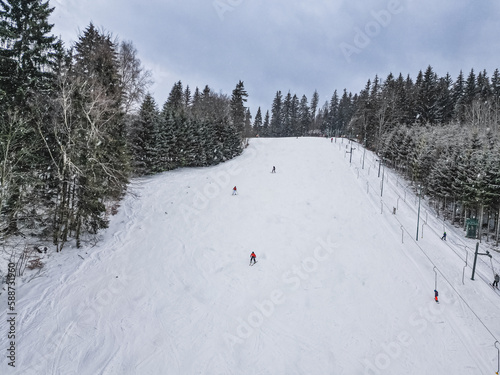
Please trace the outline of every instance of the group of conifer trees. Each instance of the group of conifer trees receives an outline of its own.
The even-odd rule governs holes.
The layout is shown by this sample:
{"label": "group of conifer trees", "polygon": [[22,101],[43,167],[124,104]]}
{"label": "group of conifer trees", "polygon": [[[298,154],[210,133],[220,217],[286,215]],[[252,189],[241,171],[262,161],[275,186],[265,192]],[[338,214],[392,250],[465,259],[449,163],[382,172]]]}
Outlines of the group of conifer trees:
{"label": "group of conifer trees", "polygon": [[151,82],[150,73],[143,69],[132,42],[120,42],[110,34],[90,24],[79,36],[77,42],[68,48],[51,33],[52,27],[48,19],[53,10],[45,0],[10,0],[0,2],[0,235],[3,243],[10,239],[36,237],[50,239],[59,250],[70,240],[74,240],[79,247],[84,234],[93,234],[107,226],[109,214],[115,210],[126,189],[130,176],[158,172],[178,167],[211,165],[233,157],[242,152],[246,94],[242,81],[238,83],[231,98],[213,93],[208,87],[201,93],[197,89],[192,98],[187,87],[184,91],[180,82],[174,86],[168,100],[160,112],[147,90]]}
{"label": "group of conifer trees", "polygon": [[242,81],[239,81],[230,98],[225,95],[215,93],[207,85],[202,92],[197,88],[192,96],[188,85],[184,90],[182,84],[179,80],[173,87],[166,102],[160,111],[154,99],[150,94],[146,95],[138,114],[133,117],[129,136],[132,154],[132,163],[134,174],[141,175],[161,172],[180,167],[206,166],[218,164],[240,154],[242,150],[244,122],[246,110],[244,106],[247,95]]}

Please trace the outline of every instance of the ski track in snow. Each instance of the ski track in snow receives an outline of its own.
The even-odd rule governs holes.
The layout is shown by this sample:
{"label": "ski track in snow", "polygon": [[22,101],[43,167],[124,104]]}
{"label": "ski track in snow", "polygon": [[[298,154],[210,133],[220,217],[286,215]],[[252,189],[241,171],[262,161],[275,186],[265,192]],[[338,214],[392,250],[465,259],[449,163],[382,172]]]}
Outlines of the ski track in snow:
{"label": "ski track in snow", "polygon": [[[422,201],[420,225],[425,224],[418,242],[414,239],[417,207],[413,193],[389,170],[385,170],[384,192],[381,198],[377,158],[367,151],[364,169],[361,162],[362,148],[359,144],[350,164],[345,143],[316,138],[254,139],[240,157],[214,167],[183,169],[133,181],[129,192],[97,247],[81,249],[82,261],[71,248],[51,257],[43,276],[17,288],[17,361],[15,370],[2,363],[2,374],[367,374],[489,374],[497,370],[494,340],[470,309],[470,305],[495,336],[500,338],[500,298],[487,283],[491,277],[488,262],[478,262],[476,281],[470,281],[471,254],[476,242],[464,238],[462,229],[447,227],[448,243],[440,240],[443,224]],[[433,293],[436,273],[441,304],[434,304]],[[249,253],[256,251],[258,263],[249,268]],[[5,314],[0,321],[0,335],[7,336]],[[465,252],[469,252],[464,285],[462,282]],[[238,196],[231,196],[232,186],[238,186]],[[6,307],[5,293],[0,302]],[[269,173],[275,164],[277,174]],[[392,207],[399,207],[395,216]]]}

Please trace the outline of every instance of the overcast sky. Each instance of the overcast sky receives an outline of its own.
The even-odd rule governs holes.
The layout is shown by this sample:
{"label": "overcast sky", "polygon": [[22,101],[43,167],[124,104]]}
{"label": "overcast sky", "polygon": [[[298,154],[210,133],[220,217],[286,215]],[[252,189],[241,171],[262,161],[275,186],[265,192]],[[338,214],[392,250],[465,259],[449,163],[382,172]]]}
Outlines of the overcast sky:
{"label": "overcast sky", "polygon": [[150,89],[159,106],[163,105],[174,83],[181,80],[184,86],[189,85],[192,93],[197,85],[201,89],[208,84],[213,90],[230,95],[239,80],[243,81],[249,95],[248,104],[254,117],[259,105],[264,112],[270,108],[276,92],[297,94],[300,98],[304,93],[310,101],[314,90],[318,91],[321,105],[333,95],[335,89],[341,94],[344,88],[357,94],[376,74],[384,80],[389,73],[410,75],[413,79],[430,64],[439,76],[449,73],[454,80],[462,69],[466,75],[473,68],[476,72],[485,68],[490,78],[495,69],[500,67],[500,2],[492,0],[377,0],[370,1],[342,0],[146,0],[50,0],[51,6],[55,7],[51,20],[55,24],[53,33],[59,36],[69,45],[91,22],[122,40],[132,41],[144,66],[152,72],[155,83]]}

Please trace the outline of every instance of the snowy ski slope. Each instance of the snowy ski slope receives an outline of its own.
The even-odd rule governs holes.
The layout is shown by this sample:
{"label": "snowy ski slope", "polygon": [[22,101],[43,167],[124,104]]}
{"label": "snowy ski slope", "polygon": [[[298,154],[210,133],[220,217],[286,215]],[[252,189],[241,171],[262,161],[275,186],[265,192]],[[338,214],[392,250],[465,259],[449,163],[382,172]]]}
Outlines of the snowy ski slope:
{"label": "snowy ski slope", "polygon": [[[463,229],[451,227],[435,216],[422,200],[418,242],[416,238],[418,200],[410,189],[391,171],[383,169],[384,183],[382,191],[376,158],[367,151],[363,162],[363,148],[355,143],[351,163],[347,141],[318,138],[254,139],[240,157],[215,167],[176,170],[152,177],[134,180],[126,197],[98,246],[49,255],[43,275],[26,284],[17,279],[16,294],[16,368],[10,367],[4,354],[0,374],[79,374],[257,375],[296,374],[494,374],[497,369],[496,341],[500,336],[500,297],[488,284],[493,278],[492,267],[499,271],[499,254],[493,251],[494,259],[480,257],[475,281],[470,280],[475,240],[465,239]],[[4,353],[8,347],[7,294],[0,295],[0,336]],[[258,263],[249,268],[250,252],[256,251]],[[433,301],[436,282],[441,304]],[[448,234],[447,242],[440,240],[444,228]],[[235,184],[239,195],[230,195]],[[277,174],[270,173],[274,164]]]}

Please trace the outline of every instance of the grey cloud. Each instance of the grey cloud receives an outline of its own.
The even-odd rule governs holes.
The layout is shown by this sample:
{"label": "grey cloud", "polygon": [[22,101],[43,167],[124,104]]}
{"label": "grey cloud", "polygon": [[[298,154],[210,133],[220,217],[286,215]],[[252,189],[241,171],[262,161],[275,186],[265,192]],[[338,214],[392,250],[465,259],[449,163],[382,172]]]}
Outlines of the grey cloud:
{"label": "grey cloud", "polygon": [[[336,88],[340,93],[345,88],[356,94],[375,74],[384,79],[389,72],[408,74],[415,78],[417,73],[431,64],[440,75],[449,72],[454,79],[461,69],[465,71],[486,69],[491,76],[498,60],[497,53],[499,45],[497,19],[500,9],[499,2],[412,0],[377,0],[369,3],[348,1],[218,0],[157,1],[144,3],[120,2],[113,0],[105,3],[60,1],[56,3],[55,24],[60,23],[61,35],[74,40],[76,25],[83,29],[92,19],[97,26],[102,26],[122,39],[132,40],[143,60],[155,65],[155,70],[163,70],[155,84],[155,95],[160,103],[165,100],[174,82],[180,80],[191,87],[208,85],[215,90],[230,94],[238,80],[243,80],[250,96],[248,102],[254,115],[258,106],[268,109],[277,90],[311,97],[314,90],[318,90],[321,103],[330,98]],[[341,46],[350,45],[354,48],[349,60]],[[368,42],[361,39],[360,32],[368,35]]]}

